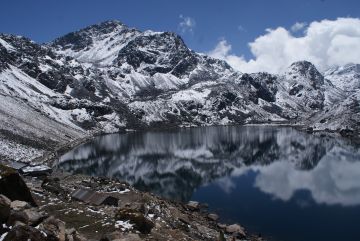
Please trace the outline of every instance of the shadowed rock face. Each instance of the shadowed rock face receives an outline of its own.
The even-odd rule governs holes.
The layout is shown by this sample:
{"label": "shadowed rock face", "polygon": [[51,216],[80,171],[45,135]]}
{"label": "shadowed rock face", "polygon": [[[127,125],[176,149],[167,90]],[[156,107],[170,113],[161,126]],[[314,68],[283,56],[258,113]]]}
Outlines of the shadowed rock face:
{"label": "shadowed rock face", "polygon": [[13,201],[16,200],[25,201],[35,206],[37,205],[32,196],[26,184],[20,176],[16,171],[0,164],[0,194],[4,195]]}
{"label": "shadowed rock face", "polygon": [[325,98],[324,93],[324,77],[316,68],[312,63],[305,61],[299,61],[301,62],[296,62],[291,65],[286,72],[283,81],[285,82],[286,88],[290,96],[303,105],[310,108],[312,110],[322,110],[324,106],[324,102]]}
{"label": "shadowed rock face", "polygon": [[53,46],[60,46],[65,49],[71,49],[75,51],[78,51],[90,46],[93,44],[93,37],[104,35],[117,31],[121,27],[127,27],[118,21],[107,21],[102,23],[93,25],[90,26],[78,31],[69,33],[59,38],[55,39],[52,43]]}
{"label": "shadowed rock face", "polygon": [[[61,92],[65,91],[66,86],[72,83],[74,79],[68,66],[61,66],[58,62],[61,58],[48,47],[39,45],[27,38],[9,35],[0,34],[1,39],[11,44],[13,50],[9,51],[4,55],[8,65],[9,64],[17,67],[30,76],[36,79],[48,88]],[[47,66],[48,71],[44,71],[43,66]],[[3,53],[0,49],[0,55],[3,59]]]}
{"label": "shadowed rock face", "polygon": [[13,60],[12,56],[8,53],[7,49],[0,44],[0,57],[1,55],[0,62],[0,72],[8,68],[8,63],[12,62]]}
{"label": "shadowed rock face", "polygon": [[180,78],[187,75],[196,68],[198,61],[196,54],[190,51],[179,36],[168,32],[151,35],[140,36],[129,42],[126,47],[125,47],[119,51],[116,61],[120,66],[124,63],[128,63],[137,71],[142,63],[148,65],[147,67],[142,70],[149,73],[152,76],[157,73],[167,73],[171,72],[173,75]]}
{"label": "shadowed rock face", "polygon": [[323,75],[319,72],[313,64],[307,61],[299,61],[301,62],[296,62],[291,65],[288,70],[287,73],[293,76],[293,77],[306,78],[310,83],[313,88],[318,89],[324,84],[324,79]]}

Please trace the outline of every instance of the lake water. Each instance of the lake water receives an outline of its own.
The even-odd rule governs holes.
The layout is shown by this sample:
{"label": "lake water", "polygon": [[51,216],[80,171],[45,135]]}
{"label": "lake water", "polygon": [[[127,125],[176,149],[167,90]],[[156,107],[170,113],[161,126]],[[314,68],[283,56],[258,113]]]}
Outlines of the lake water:
{"label": "lake water", "polygon": [[141,190],[153,192],[164,197],[184,201],[195,200],[209,204],[209,209],[219,214],[222,222],[233,223],[238,222],[250,231],[278,241],[343,240],[351,241],[360,240],[360,155],[359,146],[355,146],[339,138],[319,137],[298,131],[292,128],[253,126],[226,126],[224,127],[205,127],[167,131],[136,132],[101,136],[78,147],[61,157],[58,167],[73,173],[81,173],[89,175],[115,177],[128,182]]}

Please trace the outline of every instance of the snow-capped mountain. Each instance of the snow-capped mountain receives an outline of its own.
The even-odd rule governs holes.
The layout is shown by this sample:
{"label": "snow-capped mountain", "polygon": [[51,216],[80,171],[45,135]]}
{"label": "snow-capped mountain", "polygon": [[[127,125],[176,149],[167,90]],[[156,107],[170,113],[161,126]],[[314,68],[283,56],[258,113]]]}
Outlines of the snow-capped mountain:
{"label": "snow-capped mountain", "polygon": [[304,106],[313,109],[322,109],[324,105],[324,91],[320,89],[324,86],[324,78],[320,72],[309,62],[297,62],[292,64],[285,73],[284,78],[281,82],[287,89],[289,94],[295,98],[297,103],[300,103]]}
{"label": "snow-capped mountain", "polygon": [[335,67],[330,69],[324,73],[325,77],[326,78],[330,80],[334,85],[343,90],[347,92],[355,92],[359,90],[360,88],[360,64],[346,64],[348,65],[337,67]]}
{"label": "snow-capped mountain", "polygon": [[[0,109],[0,116],[3,120],[1,138],[8,150],[12,150],[14,145],[28,143],[24,141],[12,143],[11,133],[15,133],[19,136],[37,140],[39,144],[34,146],[32,152],[40,154],[44,152],[44,140],[50,140],[54,143],[64,143],[97,132],[114,132],[127,128],[142,128],[168,126],[184,126],[257,123],[278,121],[303,123],[317,129],[348,130],[359,133],[359,65],[348,65],[330,70],[323,75],[311,63],[304,61],[292,64],[283,75],[273,75],[266,73],[245,74],[234,70],[226,62],[197,53],[189,49],[179,35],[168,32],[139,31],[116,21],[106,21],[66,35],[46,44],[38,44],[26,38],[7,34],[0,34],[0,96],[3,100]],[[36,123],[52,126],[49,131]],[[26,117],[22,113],[28,113]]]}

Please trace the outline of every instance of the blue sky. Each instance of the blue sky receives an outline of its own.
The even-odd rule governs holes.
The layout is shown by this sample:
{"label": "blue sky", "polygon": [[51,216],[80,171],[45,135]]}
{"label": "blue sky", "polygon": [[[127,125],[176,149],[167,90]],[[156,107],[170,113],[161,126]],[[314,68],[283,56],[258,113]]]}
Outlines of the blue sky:
{"label": "blue sky", "polygon": [[[181,34],[188,46],[198,52],[207,52],[214,48],[223,37],[232,45],[232,52],[238,55],[244,55],[248,60],[252,55],[247,44],[265,33],[265,29],[282,26],[288,29],[296,22],[304,22],[308,23],[325,19],[335,19],[339,17],[360,17],[360,0],[354,0],[261,0],[227,0],[222,1],[206,0],[181,0],[175,1],[167,0],[107,0],[103,1],[83,0],[2,0],[0,19],[0,32],[17,34],[26,36],[38,42],[46,42],[64,34],[92,24],[111,19],[117,19],[129,26],[144,30],[149,29],[159,31],[173,31]],[[191,18],[190,23],[195,23],[191,30],[180,28],[179,23],[187,18]]]}

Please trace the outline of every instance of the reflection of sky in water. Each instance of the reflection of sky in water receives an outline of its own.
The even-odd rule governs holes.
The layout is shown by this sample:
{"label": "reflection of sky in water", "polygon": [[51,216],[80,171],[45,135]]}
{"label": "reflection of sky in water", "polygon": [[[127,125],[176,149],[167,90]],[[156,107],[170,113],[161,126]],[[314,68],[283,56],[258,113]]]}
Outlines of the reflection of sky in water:
{"label": "reflection of sky in water", "polygon": [[[358,146],[351,145],[345,140],[311,135],[289,128],[267,127],[208,127],[175,131],[149,132],[138,132],[121,135],[109,135],[100,137],[71,151],[62,157],[59,164],[60,168],[71,172],[114,177],[127,181],[139,189],[153,192],[165,197],[185,201],[193,199],[208,203],[210,207],[221,215],[225,221],[242,223],[251,230],[263,232],[268,235],[272,235],[282,240],[359,240],[360,234],[357,225],[360,221],[360,152]],[[341,230],[341,234],[329,230]]]}
{"label": "reflection of sky in water", "polygon": [[271,194],[266,194],[253,186],[258,173],[251,170],[240,176],[233,177],[231,182],[233,185],[231,193],[224,193],[223,186],[219,183],[215,183],[204,186],[195,191],[192,198],[199,201],[208,203],[211,210],[219,214],[222,222],[230,223],[239,222],[254,233],[260,233],[266,237],[280,241],[304,241],[318,240],[336,241],[340,240],[353,241],[359,240],[360,231],[358,227],[360,220],[360,206],[320,205],[315,202],[310,192],[306,190],[299,190],[293,193],[292,197],[286,201],[276,198]]}
{"label": "reflection of sky in water", "polygon": [[231,176],[222,178],[215,182],[226,194],[230,194],[237,185],[233,180],[234,177],[243,175],[250,171],[254,171],[257,173],[253,185],[263,192],[269,194],[273,197],[285,201],[290,200],[294,195],[296,191],[305,190],[309,191],[315,202],[319,204],[338,204],[346,206],[360,204],[360,161],[354,162],[339,160],[335,158],[329,158],[326,160],[322,160],[314,169],[305,171],[296,169],[292,163],[288,162],[275,162],[267,166],[255,166],[247,167],[234,171]]}

